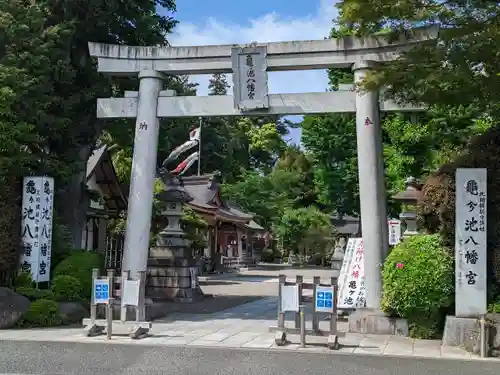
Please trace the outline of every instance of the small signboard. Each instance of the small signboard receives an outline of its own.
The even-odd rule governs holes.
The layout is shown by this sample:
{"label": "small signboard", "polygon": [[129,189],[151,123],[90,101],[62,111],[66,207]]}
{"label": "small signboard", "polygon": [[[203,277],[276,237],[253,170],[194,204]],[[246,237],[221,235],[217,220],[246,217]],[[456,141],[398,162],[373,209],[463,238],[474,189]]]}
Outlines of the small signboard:
{"label": "small signboard", "polygon": [[122,306],[128,305],[133,306],[139,306],[139,296],[140,280],[123,280],[122,283],[123,283]]}
{"label": "small signboard", "polygon": [[394,246],[400,243],[401,239],[401,221],[399,220],[389,220],[388,223],[389,241],[389,245]]}
{"label": "small signboard", "polygon": [[104,279],[94,279],[94,303],[97,304],[108,304],[110,296],[109,280],[106,278],[102,278]]}
{"label": "small signboard", "polygon": [[288,311],[299,312],[299,289],[298,285],[281,285],[281,311],[285,312]]}
{"label": "small signboard", "polygon": [[330,287],[316,287],[315,304],[315,312],[324,312],[333,313],[334,307],[334,289],[331,285]]}

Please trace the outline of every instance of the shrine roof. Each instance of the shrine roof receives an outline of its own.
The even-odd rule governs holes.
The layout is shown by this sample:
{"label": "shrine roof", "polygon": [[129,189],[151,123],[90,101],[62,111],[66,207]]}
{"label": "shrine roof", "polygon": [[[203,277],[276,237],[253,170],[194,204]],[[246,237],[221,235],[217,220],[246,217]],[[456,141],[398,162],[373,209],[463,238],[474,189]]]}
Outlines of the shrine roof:
{"label": "shrine roof", "polygon": [[251,220],[246,226],[250,229],[256,231],[263,231],[266,229],[260,225],[253,220]]}
{"label": "shrine roof", "polygon": [[95,182],[99,187],[105,200],[105,206],[107,210],[116,211],[126,209],[127,205],[127,199],[119,183],[108,149],[107,145],[98,145],[92,153],[87,162],[86,173],[86,180],[88,184],[93,175],[95,178]]}
{"label": "shrine roof", "polygon": [[340,216],[335,214],[332,218],[332,223],[337,233],[347,235],[351,234],[352,235],[358,234],[360,230],[360,218],[348,215]]}
{"label": "shrine roof", "polygon": [[206,210],[212,213],[216,216],[228,221],[243,221],[248,222],[252,220],[253,215],[245,212],[243,209],[234,203],[224,201],[220,195],[220,185],[216,180],[214,174],[206,174],[208,175],[183,177],[182,180],[184,187],[193,198],[191,202],[187,203],[191,206]]}

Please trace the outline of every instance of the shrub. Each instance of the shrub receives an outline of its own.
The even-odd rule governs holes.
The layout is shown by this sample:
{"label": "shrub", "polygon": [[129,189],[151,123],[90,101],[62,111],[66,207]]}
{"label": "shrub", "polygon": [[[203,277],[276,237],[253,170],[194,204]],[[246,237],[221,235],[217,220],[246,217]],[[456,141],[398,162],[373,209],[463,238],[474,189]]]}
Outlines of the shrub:
{"label": "shrub", "polygon": [[500,166],[500,159],[497,151],[500,147],[500,127],[493,127],[481,135],[474,137],[463,154],[457,157],[453,163],[444,165],[426,180],[422,190],[423,195],[418,208],[420,225],[431,233],[439,233],[445,245],[453,249],[455,241],[455,173],[457,168],[487,168],[488,173],[487,180],[487,225],[488,275],[489,287],[496,280],[500,279],[500,227],[500,174],[496,172]]}
{"label": "shrub", "polygon": [[59,275],[53,278],[52,285],[52,290],[57,301],[78,301],[82,299],[82,285],[80,281],[76,278],[72,276],[68,275]]}
{"label": "shrub", "polygon": [[272,249],[268,248],[264,249],[263,249],[261,253],[261,262],[271,263],[274,262],[275,258],[275,254]]}
{"label": "shrub", "polygon": [[493,303],[488,306],[488,312],[491,313],[500,313],[500,302],[496,302],[498,303]]}
{"label": "shrub", "polygon": [[395,247],[385,261],[382,274],[383,280],[383,289],[382,308],[385,312],[397,315],[408,320],[412,336],[424,338],[431,338],[439,334],[444,322],[444,317],[454,303],[454,262],[447,249],[442,246],[438,235],[419,235],[407,239]]}
{"label": "shrub", "polygon": [[92,268],[102,268],[102,263],[100,255],[96,253],[90,252],[75,251],[75,252],[65,259],[54,268],[54,278],[59,275],[67,275],[72,276],[80,282],[82,290],[81,297],[88,300],[91,296],[92,290]]}
{"label": "shrub", "polygon": [[15,292],[22,295],[26,297],[31,301],[35,301],[41,299],[55,300],[54,299],[54,295],[52,291],[47,289],[36,289],[30,286],[20,286],[15,289]]}
{"label": "shrub", "polygon": [[32,274],[29,272],[19,272],[15,280],[14,285],[16,288],[19,287],[30,287],[30,289],[33,285]]}
{"label": "shrub", "polygon": [[63,224],[63,220],[59,218],[59,215],[54,215],[53,219],[52,234],[51,261],[51,273],[57,265],[69,256],[70,256],[73,251],[72,247],[71,234],[69,231],[67,226]]}
{"label": "shrub", "polygon": [[44,299],[39,299],[39,300],[32,302],[28,310],[21,318],[18,322],[18,325],[25,327],[42,327],[53,326],[62,324],[63,320],[59,314],[59,310],[58,305],[55,301]]}

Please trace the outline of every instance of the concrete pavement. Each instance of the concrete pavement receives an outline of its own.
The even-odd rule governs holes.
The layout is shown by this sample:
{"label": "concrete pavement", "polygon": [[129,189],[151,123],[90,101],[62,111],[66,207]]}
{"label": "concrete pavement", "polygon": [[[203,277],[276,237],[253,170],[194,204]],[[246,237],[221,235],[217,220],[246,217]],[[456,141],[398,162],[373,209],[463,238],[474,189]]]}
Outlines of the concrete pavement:
{"label": "concrete pavement", "polygon": [[[132,340],[125,336],[114,336],[109,342],[104,336],[92,337],[84,337],[82,328],[67,328],[8,330],[0,331],[0,341],[27,341],[107,344],[111,346],[123,344],[135,346],[152,346],[165,348],[182,346],[189,347],[213,347],[266,350],[273,349],[291,352],[314,352],[320,354],[334,353],[355,354],[367,354],[379,356],[395,356],[437,358],[478,359],[478,357],[458,348],[442,347],[440,341],[428,340],[419,340],[394,336],[349,334],[339,340],[341,346],[340,350],[333,352],[325,348],[326,338],[307,337],[307,348],[299,348],[300,338],[295,335],[289,335],[290,344],[283,347],[277,347],[274,342],[274,334],[268,332],[269,326],[276,326],[276,297],[269,297],[214,314],[174,314],[162,321],[153,322],[152,336],[139,340]],[[345,331],[347,327],[345,322],[339,322],[339,331]],[[310,327],[311,314],[310,307],[305,313]],[[321,329],[327,329],[329,322],[323,321],[319,323]],[[287,325],[291,326],[293,316],[287,316]]]}
{"label": "concrete pavement", "polygon": [[246,350],[192,347],[164,347],[141,345],[114,345],[73,343],[0,341],[0,370],[3,374],[30,375],[205,375],[213,374],[222,375],[433,375],[475,375],[479,372],[483,375],[497,375],[500,371],[500,362],[455,361],[431,359],[401,358],[386,356],[328,354],[303,352],[293,353],[271,350]]}

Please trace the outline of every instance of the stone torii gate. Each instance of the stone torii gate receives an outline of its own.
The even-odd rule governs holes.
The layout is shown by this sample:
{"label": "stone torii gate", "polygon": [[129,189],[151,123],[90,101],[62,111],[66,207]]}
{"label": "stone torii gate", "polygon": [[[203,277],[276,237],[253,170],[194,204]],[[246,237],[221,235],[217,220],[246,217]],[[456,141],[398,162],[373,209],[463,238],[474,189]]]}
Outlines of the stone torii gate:
{"label": "stone torii gate", "polygon": [[[246,45],[220,45],[185,47],[142,47],[89,43],[90,56],[97,57],[99,73],[121,76],[139,76],[139,92],[125,92],[125,98],[98,99],[97,117],[101,118],[136,118],[135,136],[123,264],[124,269],[130,269],[133,276],[147,268],[154,182],[156,171],[159,118],[227,116],[292,115],[356,112],[357,145],[362,232],[365,252],[365,278],[367,308],[378,309],[380,305],[381,285],[381,266],[388,251],[388,235],[381,134],[379,111],[415,111],[420,109],[409,107],[401,107],[392,102],[379,102],[379,92],[346,91],[296,94],[267,94],[267,71],[307,70],[352,67],[356,83],[360,82],[375,64],[396,60],[401,52],[412,45],[437,39],[437,29],[422,28],[416,30],[412,38],[389,43],[382,37],[357,38],[353,37],[310,41],[297,41]],[[163,90],[163,75],[189,75],[233,72],[234,96],[177,97],[173,90]]]}

